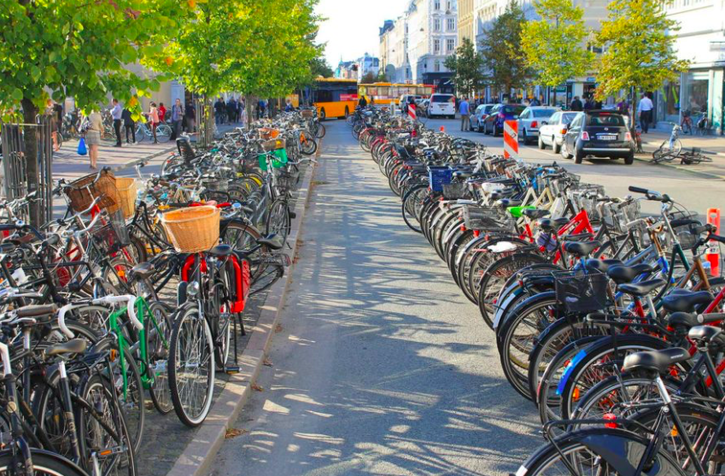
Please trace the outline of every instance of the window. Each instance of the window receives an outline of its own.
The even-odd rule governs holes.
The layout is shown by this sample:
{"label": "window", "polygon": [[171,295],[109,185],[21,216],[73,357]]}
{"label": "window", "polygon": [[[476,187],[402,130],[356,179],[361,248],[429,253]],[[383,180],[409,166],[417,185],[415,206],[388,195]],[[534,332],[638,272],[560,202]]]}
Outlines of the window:
{"label": "window", "polygon": [[454,31],[455,29],[455,19],[453,18],[448,18],[447,21],[447,30],[450,31]]}
{"label": "window", "polygon": [[441,66],[441,64],[439,60],[436,60],[434,64],[434,72],[440,72]]}
{"label": "window", "polygon": [[441,6],[440,1],[441,0],[436,0],[434,3],[434,10],[439,11]]}
{"label": "window", "polygon": [[439,32],[441,29],[441,20],[438,18],[437,17],[434,21],[434,30],[435,32]]}
{"label": "window", "polygon": [[440,40],[438,39],[434,39],[434,53],[440,53]]}
{"label": "window", "polygon": [[455,48],[455,40],[453,39],[448,39],[446,40],[447,44],[447,52],[453,52]]}
{"label": "window", "polygon": [[447,0],[446,5],[446,7],[447,11],[451,11],[452,3],[450,0]]}

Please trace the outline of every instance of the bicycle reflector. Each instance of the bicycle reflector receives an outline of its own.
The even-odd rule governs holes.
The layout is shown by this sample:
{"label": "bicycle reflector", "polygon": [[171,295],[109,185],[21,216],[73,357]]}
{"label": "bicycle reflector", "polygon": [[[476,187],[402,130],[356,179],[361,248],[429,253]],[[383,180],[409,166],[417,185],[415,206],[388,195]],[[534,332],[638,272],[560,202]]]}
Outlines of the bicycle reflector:
{"label": "bicycle reflector", "polygon": [[608,422],[604,424],[605,428],[607,428],[616,429],[617,427],[616,419],[617,419],[616,415],[612,413],[606,413],[603,415],[603,419]]}

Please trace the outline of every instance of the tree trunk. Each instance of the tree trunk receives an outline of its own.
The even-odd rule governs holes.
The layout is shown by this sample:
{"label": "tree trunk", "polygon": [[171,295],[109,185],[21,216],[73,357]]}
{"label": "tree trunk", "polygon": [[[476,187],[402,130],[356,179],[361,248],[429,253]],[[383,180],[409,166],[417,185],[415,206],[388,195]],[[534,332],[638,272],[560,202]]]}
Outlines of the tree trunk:
{"label": "tree trunk", "polygon": [[[26,171],[27,193],[29,194],[38,190],[38,148],[39,134],[38,127],[34,126],[23,126],[23,137],[25,145],[25,157]],[[34,103],[29,99],[24,98],[21,103],[23,110],[23,118],[25,124],[36,124],[36,118],[38,110]],[[31,225],[38,227],[43,224],[40,223],[39,208],[37,201],[32,201],[29,206],[30,220]]]}
{"label": "tree trunk", "polygon": [[251,129],[250,125],[253,121],[253,111],[254,111],[252,103],[253,96],[249,95],[245,95],[245,106],[247,114],[246,122],[245,125],[246,129]]}

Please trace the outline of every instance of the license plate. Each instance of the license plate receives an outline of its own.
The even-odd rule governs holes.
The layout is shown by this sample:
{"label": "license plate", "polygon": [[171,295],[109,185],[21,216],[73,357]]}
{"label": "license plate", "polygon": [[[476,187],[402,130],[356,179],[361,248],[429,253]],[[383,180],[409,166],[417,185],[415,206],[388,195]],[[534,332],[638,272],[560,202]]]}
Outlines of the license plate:
{"label": "license plate", "polygon": [[607,141],[608,140],[616,140],[618,136],[614,135],[599,135],[598,138],[599,140],[603,140]]}

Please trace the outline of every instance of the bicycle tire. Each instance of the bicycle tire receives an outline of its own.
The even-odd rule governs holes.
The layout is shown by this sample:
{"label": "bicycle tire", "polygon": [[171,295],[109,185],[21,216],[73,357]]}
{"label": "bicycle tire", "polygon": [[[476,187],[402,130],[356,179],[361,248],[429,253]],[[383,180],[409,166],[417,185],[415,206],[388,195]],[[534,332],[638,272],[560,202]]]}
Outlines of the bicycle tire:
{"label": "bicycle tire", "polygon": [[157,141],[161,143],[168,143],[173,133],[172,128],[168,124],[162,123],[157,126],[156,133]]}
{"label": "bicycle tire", "polygon": [[291,230],[291,214],[287,200],[282,198],[278,198],[270,205],[265,222],[267,235],[274,234],[282,238],[285,243]]}
{"label": "bicycle tire", "polygon": [[[149,315],[153,314],[157,324],[155,329],[149,329],[146,333],[148,341],[147,346],[148,360],[148,371],[153,374],[153,383],[149,389],[152,402],[157,411],[164,415],[170,413],[173,409],[169,385],[168,372],[168,359],[172,328],[173,324],[169,313],[164,305],[156,300],[148,304],[149,310]],[[145,324],[152,322],[150,317],[146,317]],[[164,333],[163,339],[157,336],[158,332]]]}
{"label": "bicycle tire", "polygon": [[[215,369],[214,346],[208,322],[200,313],[196,303],[190,303],[178,310],[172,319],[174,324],[169,355],[169,386],[175,412],[180,421],[187,427],[196,427],[202,424],[206,418],[211,407],[215,381]],[[200,391],[186,391],[186,385],[190,380],[191,376],[182,372],[182,368],[192,359],[192,355],[185,355],[189,348],[184,348],[191,338],[197,338],[200,345],[195,351],[199,362],[192,365],[196,370],[206,365],[207,370],[198,381]],[[191,402],[186,401],[182,394],[188,395],[200,395],[203,399],[196,409],[191,408]]]}
{"label": "bicycle tire", "polygon": [[[73,462],[55,453],[40,449],[30,448],[31,458],[34,472],[36,476],[87,476],[89,475]],[[13,463],[13,456],[9,449],[0,453],[0,474],[5,475],[10,475],[9,469]]]}

